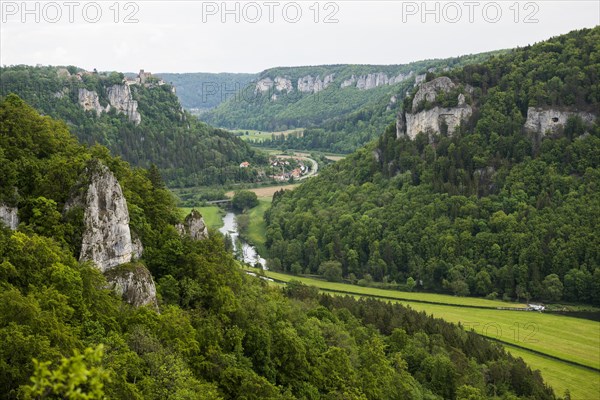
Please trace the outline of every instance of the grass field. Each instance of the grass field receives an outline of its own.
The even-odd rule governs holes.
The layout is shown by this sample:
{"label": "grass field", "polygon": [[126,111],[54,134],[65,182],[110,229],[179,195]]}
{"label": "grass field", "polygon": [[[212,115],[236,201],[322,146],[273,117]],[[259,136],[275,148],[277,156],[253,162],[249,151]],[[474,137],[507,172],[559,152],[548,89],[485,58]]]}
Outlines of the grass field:
{"label": "grass field", "polygon": [[532,312],[466,308],[461,306],[468,305],[505,306],[510,303],[471,298],[463,298],[433,294],[391,291],[323,281],[311,278],[295,277],[266,270],[266,276],[283,281],[297,279],[306,284],[317,286],[325,292],[329,290],[343,291],[356,297],[405,297],[409,296],[414,300],[444,302],[455,305],[442,305],[422,303],[408,300],[389,300],[407,305],[414,309],[454,323],[460,323],[485,336],[505,342],[505,346],[516,356],[520,356],[534,369],[539,369],[547,382],[554,388],[557,395],[562,396],[566,388],[570,390],[571,398],[585,400],[598,398],[600,391],[600,373],[509,345],[510,343],[552,356],[597,368],[600,366],[600,323],[583,319]]}
{"label": "grass field", "polygon": [[205,207],[196,207],[192,208],[182,207],[180,208],[182,217],[186,216],[190,213],[192,209],[195,209],[201,213],[207,226],[210,228],[217,230],[223,226],[222,218],[225,213],[224,210],[216,206],[207,206]]}
{"label": "grass field", "polygon": [[266,270],[266,275],[277,280],[286,281],[297,279],[306,284],[317,286],[323,291],[332,290],[345,292],[356,297],[408,297],[417,301],[431,301],[448,303],[449,305],[426,304],[408,300],[389,300],[407,305],[414,309],[454,323],[460,323],[485,336],[505,342],[505,346],[516,356],[520,356],[534,369],[540,369],[545,380],[554,388],[557,395],[562,396],[568,388],[572,399],[597,399],[600,392],[600,373],[509,345],[513,344],[549,355],[596,368],[600,368],[600,323],[583,319],[533,312],[467,308],[463,305],[496,306],[505,306],[514,304],[483,299],[467,298],[424,293],[402,292],[360,287],[353,285],[327,282],[311,278],[295,277]]}
{"label": "grass field", "polygon": [[293,279],[298,280],[308,285],[313,285],[325,290],[332,290],[362,295],[366,295],[395,298],[401,300],[413,300],[440,303],[452,305],[474,306],[494,308],[501,307],[508,307],[525,308],[527,305],[520,303],[509,303],[497,300],[490,300],[478,298],[460,297],[448,295],[428,293],[406,292],[365,287],[343,283],[329,282],[311,278],[294,276],[270,271],[265,271],[268,277],[286,282]]}
{"label": "grass field", "polygon": [[[285,281],[293,279],[299,280],[306,284],[316,286],[324,290],[331,290],[358,295],[391,298],[395,298],[409,305],[416,310],[423,311],[451,322],[460,323],[468,327],[472,327],[476,332],[495,339],[532,349],[553,356],[596,368],[600,368],[600,323],[583,319],[533,312],[498,310],[493,308],[511,306],[522,307],[526,305],[476,298],[458,297],[438,294],[395,291],[357,286],[348,284],[328,282],[310,278],[299,277],[269,271],[265,274],[274,279]],[[457,306],[475,306],[490,307],[490,309],[456,307]],[[448,304],[443,305],[414,302],[423,301]]]}
{"label": "grass field", "polygon": [[533,312],[525,312],[498,310],[471,309],[449,306],[442,306],[418,303],[409,303],[412,309],[428,313],[454,323],[461,323],[467,328],[473,328],[477,333],[512,344],[520,346],[559,358],[595,368],[600,368],[600,323],[584,319]]}
{"label": "grass field", "polygon": [[569,389],[572,400],[579,400],[598,399],[600,391],[600,374],[587,369],[567,364],[521,349],[506,345],[505,347],[513,356],[521,358],[534,369],[540,370],[544,379],[554,390],[556,395],[561,396]]}

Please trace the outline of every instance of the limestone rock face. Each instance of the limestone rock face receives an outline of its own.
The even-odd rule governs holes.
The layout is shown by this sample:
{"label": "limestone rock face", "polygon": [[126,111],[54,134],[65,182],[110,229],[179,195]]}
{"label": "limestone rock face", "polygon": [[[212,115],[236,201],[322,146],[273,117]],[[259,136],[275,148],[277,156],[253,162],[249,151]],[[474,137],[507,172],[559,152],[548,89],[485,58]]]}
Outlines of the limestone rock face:
{"label": "limestone rock face", "polygon": [[92,170],[89,176],[89,184],[84,199],[76,199],[66,205],[67,209],[74,205],[82,205],[84,209],[84,229],[80,257],[80,261],[92,261],[103,272],[114,267],[131,261],[133,252],[127,204],[120,185],[116,178],[106,166],[99,163],[90,168]]}
{"label": "limestone rock face", "polygon": [[136,263],[131,263],[120,266],[110,270],[105,275],[108,282],[108,288],[112,290],[126,302],[136,307],[147,306],[157,309],[156,290],[155,283],[149,271],[144,265]]}
{"label": "limestone rock face", "polygon": [[267,78],[262,79],[257,82],[255,88],[255,94],[258,93],[262,93],[267,92],[272,88],[274,83],[272,79],[267,77]]}
{"label": "limestone rock face", "polygon": [[341,83],[340,88],[344,88],[349,87],[355,84],[356,83],[356,79],[355,75],[352,75],[350,78],[346,79]]}
{"label": "limestone rock face", "polygon": [[277,76],[274,81],[276,91],[285,91],[289,93],[292,92],[293,88],[291,80],[283,77],[282,77]]}
{"label": "limestone rock face", "polygon": [[556,134],[565,126],[568,119],[573,116],[578,116],[582,119],[584,123],[591,125],[597,117],[591,113],[581,112],[561,111],[552,109],[548,109],[529,107],[527,113],[527,119],[524,126],[525,131],[537,133],[543,136],[548,135]]}
{"label": "limestone rock face", "polygon": [[141,114],[137,111],[138,103],[133,99],[129,85],[123,84],[121,85],[114,85],[108,88],[107,91],[110,105],[128,117],[129,121],[137,125],[141,122]]}
{"label": "limestone rock face", "polygon": [[91,111],[91,110],[95,111],[98,116],[104,112],[108,110],[109,106],[105,109],[101,106],[99,102],[99,98],[97,92],[93,91],[89,91],[84,88],[80,88],[78,92],[78,101],[80,105],[83,109],[87,111]]}
{"label": "limestone rock face", "polygon": [[425,81],[426,77],[426,74],[420,74],[415,77],[415,86],[416,86]]}
{"label": "limestone rock face", "polygon": [[181,235],[188,235],[194,240],[202,240],[208,238],[208,230],[204,220],[202,216],[198,211],[194,209],[186,217],[183,224],[177,224],[176,227]]}
{"label": "limestone rock face", "polygon": [[382,72],[368,74],[357,76],[353,75],[349,78],[344,80],[340,85],[340,88],[344,88],[354,86],[361,90],[368,90],[385,85],[393,85],[401,82],[409,78],[414,74],[411,70],[408,74],[400,73],[396,76],[388,77],[388,75]]}
{"label": "limestone rock face", "polygon": [[423,101],[433,103],[440,93],[446,93],[456,88],[456,85],[447,77],[440,77],[428,82],[422,84],[413,99],[411,112],[406,112],[405,115],[399,115],[396,124],[396,133],[398,138],[405,135],[412,139],[420,132],[424,132],[432,134],[442,134],[443,126],[447,127],[447,134],[452,135],[458,126],[472,115],[472,107],[466,103],[466,99],[463,94],[459,94],[457,99],[458,107],[444,108],[437,106],[431,109],[416,112]]}
{"label": "limestone rock face", "polygon": [[297,86],[299,91],[305,93],[317,93],[325,89],[333,82],[334,78],[334,74],[329,74],[324,77],[324,81],[320,79],[320,76],[314,77],[310,75],[305,76],[298,79]]}
{"label": "limestone rock face", "polygon": [[381,72],[377,73],[360,76],[357,79],[356,88],[363,90],[368,90],[377,87],[389,84],[389,77],[384,73]]}
{"label": "limestone rock face", "polygon": [[389,84],[392,85],[402,82],[407,79],[411,77],[414,73],[415,72],[411,71],[407,74],[405,74],[401,73],[394,77],[391,77],[389,80]]}
{"label": "limestone rock face", "polygon": [[[270,91],[279,92],[285,92],[289,93],[293,91],[293,86],[291,80],[281,76],[277,76],[274,80],[268,77],[260,80],[256,83],[254,92],[256,94],[261,93],[265,93]],[[278,96],[275,92],[271,96],[271,100],[276,100]]]}
{"label": "limestone rock face", "polygon": [[[440,134],[444,123],[447,127],[447,133],[450,137],[463,120],[468,119],[472,113],[472,109],[469,105],[463,107],[447,108],[435,107],[431,109],[414,114],[406,113],[406,135],[412,139],[420,132]],[[397,127],[399,125],[397,121]],[[397,134],[398,137],[398,129]]]}
{"label": "limestone rock face", "polygon": [[415,112],[420,103],[424,101],[430,102],[434,102],[438,94],[442,92],[447,92],[455,88],[457,86],[447,77],[439,77],[429,82],[423,83],[415,95],[413,100],[412,107],[412,112]]}
{"label": "limestone rock face", "polygon": [[0,203],[0,223],[3,223],[12,230],[16,230],[18,226],[19,222],[18,213],[18,209],[15,207],[10,207],[6,205]]}

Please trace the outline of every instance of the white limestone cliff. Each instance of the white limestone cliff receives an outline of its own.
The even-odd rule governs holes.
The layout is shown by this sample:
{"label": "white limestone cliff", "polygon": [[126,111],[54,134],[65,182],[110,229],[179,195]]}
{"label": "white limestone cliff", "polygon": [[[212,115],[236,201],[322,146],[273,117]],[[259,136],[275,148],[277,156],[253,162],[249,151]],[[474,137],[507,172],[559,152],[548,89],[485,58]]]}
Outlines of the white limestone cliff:
{"label": "white limestone cliff", "polygon": [[398,138],[405,136],[414,139],[419,132],[431,134],[440,134],[444,129],[450,137],[455,131],[459,125],[470,117],[473,111],[471,106],[467,104],[465,96],[459,93],[457,101],[458,103],[457,107],[447,108],[436,106],[428,110],[417,111],[423,102],[434,103],[439,93],[446,93],[456,88],[456,86],[448,77],[440,77],[428,82],[421,84],[413,99],[411,111],[398,116],[396,124],[396,134]]}
{"label": "white limestone cliff", "polygon": [[18,209],[15,207],[10,207],[4,204],[0,204],[0,223],[4,223],[6,226],[12,230],[16,230],[18,226],[19,222],[18,213]]}
{"label": "white limestone cliff", "polygon": [[141,122],[141,116],[137,109],[138,105],[137,101],[133,99],[129,85],[122,84],[120,85],[114,85],[108,88],[107,91],[110,105],[116,109],[117,111],[127,115],[129,121],[137,125]]}
{"label": "white limestone cliff", "polygon": [[100,105],[98,93],[94,91],[90,91],[84,88],[80,88],[78,92],[78,101],[81,107],[86,111],[95,111],[98,116],[107,111],[110,107],[108,105],[106,109]]}
{"label": "white limestone cliff", "polygon": [[527,111],[527,118],[523,128],[529,132],[537,133],[542,136],[555,134],[562,130],[566,124],[568,119],[573,116],[579,116],[585,124],[590,125],[595,121],[596,117],[594,114],[583,112],[564,111],[548,108],[541,108],[529,107]]}
{"label": "white limestone cliff", "polygon": [[369,90],[380,86],[397,84],[413,76],[413,71],[410,71],[408,74],[400,73],[398,75],[389,77],[386,73],[380,72],[357,76],[353,75],[341,82],[340,87],[342,89],[347,87],[354,86],[360,90]]}
{"label": "white limestone cliff", "polygon": [[259,93],[263,93],[267,92],[272,88],[274,83],[272,79],[267,77],[258,81],[255,86],[255,94]]}
{"label": "white limestone cliff", "polygon": [[274,81],[275,89],[280,92],[285,91],[289,93],[293,91],[293,86],[291,80],[283,77],[276,77]]}
{"label": "white limestone cliff", "polygon": [[327,74],[322,81],[320,76],[313,77],[312,75],[309,75],[299,78],[297,84],[298,91],[305,93],[317,93],[325,89],[330,86],[334,79],[335,75],[333,74]]}

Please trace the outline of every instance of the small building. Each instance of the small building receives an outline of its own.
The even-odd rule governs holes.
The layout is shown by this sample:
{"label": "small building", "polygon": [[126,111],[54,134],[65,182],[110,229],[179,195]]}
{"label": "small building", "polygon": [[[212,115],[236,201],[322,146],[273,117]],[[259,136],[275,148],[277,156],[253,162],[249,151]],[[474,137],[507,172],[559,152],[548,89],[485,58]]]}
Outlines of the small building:
{"label": "small building", "polygon": [[248,168],[250,165],[250,163],[246,161],[242,162],[239,166],[241,168]]}

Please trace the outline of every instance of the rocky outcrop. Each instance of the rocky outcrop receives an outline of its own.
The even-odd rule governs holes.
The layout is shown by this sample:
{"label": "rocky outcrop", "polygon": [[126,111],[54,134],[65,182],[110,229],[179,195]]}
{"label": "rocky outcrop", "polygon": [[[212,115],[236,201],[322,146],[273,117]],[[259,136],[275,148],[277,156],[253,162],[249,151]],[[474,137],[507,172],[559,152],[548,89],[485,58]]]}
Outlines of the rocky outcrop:
{"label": "rocky outcrop", "polygon": [[317,93],[325,89],[330,86],[334,79],[334,74],[327,74],[322,81],[319,76],[315,77],[309,75],[299,78],[297,83],[298,91],[305,93]]}
{"label": "rocky outcrop", "polygon": [[80,194],[69,201],[65,206],[66,210],[76,207],[82,207],[84,211],[83,222],[84,226],[80,256],[80,261],[91,261],[103,272],[121,264],[130,262],[133,254],[132,239],[129,224],[129,216],[126,201],[119,183],[110,170],[102,164],[98,162],[88,168],[87,174],[83,189]]}
{"label": "rocky outcrop", "polygon": [[356,84],[356,79],[355,75],[352,75],[350,78],[346,79],[341,83],[340,88],[344,88],[349,87]]}
{"label": "rocky outcrop", "polygon": [[141,116],[137,109],[138,105],[137,101],[133,99],[129,85],[124,84],[120,85],[114,85],[108,88],[107,92],[110,105],[118,111],[127,115],[129,121],[137,125],[141,122]]}
{"label": "rocky outcrop", "polygon": [[81,107],[86,111],[95,111],[98,116],[107,111],[110,107],[108,105],[106,109],[100,105],[98,93],[94,91],[90,91],[84,88],[80,88],[78,92],[78,101]]}
{"label": "rocky outcrop", "polygon": [[78,94],[78,101],[81,107],[87,111],[94,110],[98,116],[105,112],[108,112],[111,108],[111,106],[128,117],[129,121],[137,125],[141,122],[141,114],[137,111],[138,103],[133,98],[128,84],[123,84],[121,85],[114,85],[108,88],[107,92],[109,103],[105,108],[100,105],[98,93],[94,91],[89,91],[84,88],[80,88]]}
{"label": "rocky outcrop", "polygon": [[186,235],[190,237],[194,240],[200,240],[208,238],[208,230],[204,220],[202,216],[198,211],[194,209],[186,217],[183,223],[177,224],[176,227],[179,232],[182,236]]}
{"label": "rocky outcrop", "polygon": [[388,77],[388,75],[382,72],[368,74],[357,76],[353,75],[349,78],[342,81],[340,88],[344,88],[354,86],[361,90],[368,90],[385,85],[393,85],[401,82],[409,78],[414,74],[411,70],[408,74],[400,73],[396,76]]}
{"label": "rocky outcrop", "polygon": [[112,290],[126,302],[136,307],[147,306],[157,309],[156,291],[156,287],[150,272],[144,265],[137,263],[125,264],[110,270],[105,274],[108,284],[108,288]]}
{"label": "rocky outcrop", "polygon": [[12,230],[16,230],[18,226],[19,222],[18,213],[18,209],[15,207],[10,207],[4,204],[0,204],[0,223],[4,223],[6,226]]}
{"label": "rocky outcrop", "polygon": [[406,80],[413,76],[414,72],[412,71],[411,71],[407,74],[399,73],[397,76],[393,77],[390,78],[388,83],[389,85],[393,85],[404,81],[405,80]]}
{"label": "rocky outcrop", "polygon": [[276,100],[278,96],[275,92],[284,92],[289,93],[293,91],[293,86],[291,80],[281,76],[277,76],[274,80],[268,77],[260,80],[256,83],[254,92],[255,94],[268,92],[273,91],[271,98],[272,100]]}
{"label": "rocky outcrop", "polygon": [[381,86],[389,84],[389,79],[387,75],[381,72],[377,73],[360,76],[357,78],[356,87],[361,90],[367,90],[375,88]]}
{"label": "rocky outcrop", "polygon": [[272,88],[274,83],[272,79],[267,77],[258,81],[255,86],[255,94],[268,92]]}
{"label": "rocky outcrop", "polygon": [[531,133],[536,133],[543,136],[548,135],[553,135],[560,132],[564,127],[570,117],[579,116],[585,124],[590,125],[594,123],[596,116],[590,113],[583,112],[561,111],[553,109],[548,109],[529,107],[527,111],[527,119],[524,126],[525,130]]}
{"label": "rocky outcrop", "polygon": [[[472,115],[472,110],[469,105],[464,107],[447,108],[435,107],[431,109],[414,114],[406,113],[406,129],[405,134],[412,139],[420,132],[432,134],[439,134],[445,131],[450,137],[460,124]],[[397,137],[401,137],[404,133],[397,130]]]}
{"label": "rocky outcrop", "polygon": [[472,110],[471,106],[467,104],[464,94],[458,94],[457,107],[447,108],[436,106],[427,110],[417,111],[421,107],[423,103],[435,103],[437,96],[441,93],[447,93],[456,88],[456,86],[448,77],[440,77],[428,82],[422,84],[413,99],[411,111],[399,116],[396,123],[397,133],[398,138],[406,136],[412,139],[420,132],[432,134],[437,134],[444,133],[451,136],[460,124],[472,115]]}
{"label": "rocky outcrop", "polygon": [[275,86],[275,90],[276,90],[280,92],[284,91],[289,92],[287,93],[292,92],[293,88],[293,86],[291,80],[283,77],[276,77],[274,82]]}
{"label": "rocky outcrop", "polygon": [[420,84],[425,81],[426,77],[426,74],[420,74],[415,77],[415,86],[419,85]]}
{"label": "rocky outcrop", "polygon": [[448,92],[457,86],[447,77],[439,77],[429,82],[422,84],[413,99],[412,106],[412,112],[414,113],[422,102],[426,101],[432,103],[435,101],[438,95],[443,92]]}

